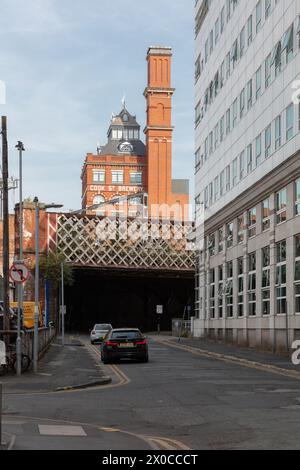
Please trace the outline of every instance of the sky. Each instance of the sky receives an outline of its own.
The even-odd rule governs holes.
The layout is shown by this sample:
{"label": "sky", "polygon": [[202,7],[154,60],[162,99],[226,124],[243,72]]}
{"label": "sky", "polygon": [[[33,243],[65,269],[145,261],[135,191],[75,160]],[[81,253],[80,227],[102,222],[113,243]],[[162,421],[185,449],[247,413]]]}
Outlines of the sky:
{"label": "sky", "polygon": [[[193,196],[194,140],[194,25],[193,16],[194,0],[1,0],[0,31],[0,79],[6,83],[6,105],[1,104],[1,114],[8,116],[9,162],[10,176],[18,176],[18,154],[15,148],[17,140],[23,141],[26,149],[23,162],[24,197],[37,197],[42,201],[48,203],[52,202],[64,204],[64,210],[78,210],[81,205],[81,184],[80,175],[86,153],[96,151],[97,143],[105,145],[111,113],[120,111],[122,97],[126,95],[126,105],[130,113],[137,115],[137,120],[144,129],[146,105],[143,94],[146,84],[146,52],[150,45],[164,45],[173,47],[173,85],[176,89],[173,102],[173,122],[175,126],[173,154],[173,178],[189,178]],[[17,202],[18,193],[10,192],[10,203]]]}

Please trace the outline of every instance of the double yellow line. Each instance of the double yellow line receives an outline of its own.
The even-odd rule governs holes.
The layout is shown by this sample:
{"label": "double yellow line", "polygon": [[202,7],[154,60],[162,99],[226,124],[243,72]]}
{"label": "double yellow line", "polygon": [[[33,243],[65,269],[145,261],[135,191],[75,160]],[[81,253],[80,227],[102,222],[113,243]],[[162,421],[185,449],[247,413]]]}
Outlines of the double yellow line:
{"label": "double yellow line", "polygon": [[[123,386],[129,384],[131,381],[129,377],[118,367],[115,365],[109,365],[110,370],[114,373],[118,380],[118,382],[116,383],[105,385],[104,384],[102,388],[113,388]],[[95,355],[101,360],[101,353],[100,353],[99,349],[94,346],[91,346],[89,343],[85,342],[86,347]]]}

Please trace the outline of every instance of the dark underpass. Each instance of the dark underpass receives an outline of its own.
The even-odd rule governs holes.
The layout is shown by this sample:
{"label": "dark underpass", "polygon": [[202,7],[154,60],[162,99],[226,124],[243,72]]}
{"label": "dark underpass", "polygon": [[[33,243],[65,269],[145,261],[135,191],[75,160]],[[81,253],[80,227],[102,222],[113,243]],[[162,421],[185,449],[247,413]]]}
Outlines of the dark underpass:
{"label": "dark underpass", "polygon": [[191,306],[191,314],[193,314],[194,298],[194,275],[190,273],[173,274],[150,272],[123,270],[112,271],[97,269],[80,269],[75,269],[75,281],[72,287],[66,288],[66,304],[67,308],[66,327],[68,331],[87,332],[92,328],[95,323],[111,323],[114,328],[129,327],[136,327],[146,332],[157,330],[157,316],[156,309],[157,305],[163,305],[163,313],[160,317],[161,331],[171,331],[172,318],[182,318],[186,304]]}

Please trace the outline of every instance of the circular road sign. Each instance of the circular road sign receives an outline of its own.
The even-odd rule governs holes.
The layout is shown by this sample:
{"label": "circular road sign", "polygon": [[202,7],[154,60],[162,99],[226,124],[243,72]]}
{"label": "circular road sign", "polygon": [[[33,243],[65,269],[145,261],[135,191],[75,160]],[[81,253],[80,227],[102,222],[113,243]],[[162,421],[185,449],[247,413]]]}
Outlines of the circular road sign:
{"label": "circular road sign", "polygon": [[29,275],[29,271],[27,267],[22,263],[15,263],[11,266],[10,271],[10,276],[11,280],[18,284],[20,284],[25,283],[28,279]]}

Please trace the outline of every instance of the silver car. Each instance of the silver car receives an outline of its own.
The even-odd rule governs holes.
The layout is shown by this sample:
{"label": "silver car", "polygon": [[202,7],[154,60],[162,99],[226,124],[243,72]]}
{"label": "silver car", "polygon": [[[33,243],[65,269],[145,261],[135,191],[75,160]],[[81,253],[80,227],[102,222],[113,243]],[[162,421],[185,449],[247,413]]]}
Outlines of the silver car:
{"label": "silver car", "polygon": [[108,332],[112,330],[112,325],[110,324],[95,324],[92,330],[91,331],[90,336],[91,344],[100,343],[102,342],[105,337],[108,333]]}

